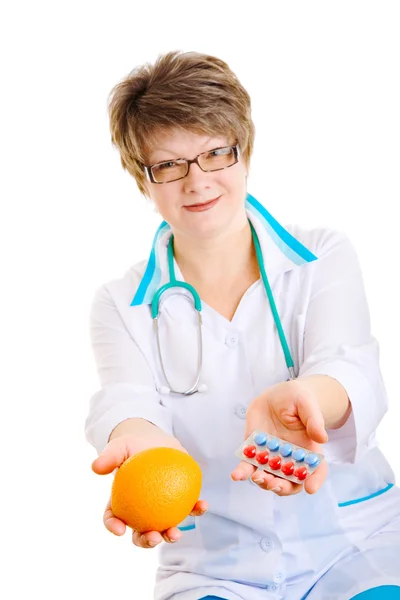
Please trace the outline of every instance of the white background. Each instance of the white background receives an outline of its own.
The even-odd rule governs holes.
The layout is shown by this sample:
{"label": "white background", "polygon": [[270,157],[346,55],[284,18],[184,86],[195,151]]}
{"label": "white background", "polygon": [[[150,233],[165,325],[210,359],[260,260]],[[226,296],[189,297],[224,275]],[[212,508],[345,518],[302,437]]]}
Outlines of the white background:
{"label": "white background", "polygon": [[216,2],[90,2],[13,2],[0,17],[1,69],[1,319],[1,526],[0,541],[3,558],[0,596],[9,600],[31,597],[66,599],[151,598],[157,552],[133,548],[129,534],[117,539],[102,527],[102,512],[110,489],[110,478],[96,476],[89,467],[96,454],[84,439],[83,429],[90,397],[99,387],[89,341],[88,322],[90,304],[97,286],[123,275],[132,264],[146,257],[159,219],[139,193],[132,178],[123,171],[116,151],[111,147],[105,102],[112,86],[136,66],[170,50],[198,50],[225,59],[251,94],[257,133],[249,189],[281,223],[297,222],[306,227],[325,225],[347,232],[359,253],[369,300],[373,331],[381,346],[381,364],[390,400],[389,411],[377,433],[399,477],[398,422],[400,416],[398,382],[400,318],[398,289],[400,91],[399,87],[400,25],[398,1]]}

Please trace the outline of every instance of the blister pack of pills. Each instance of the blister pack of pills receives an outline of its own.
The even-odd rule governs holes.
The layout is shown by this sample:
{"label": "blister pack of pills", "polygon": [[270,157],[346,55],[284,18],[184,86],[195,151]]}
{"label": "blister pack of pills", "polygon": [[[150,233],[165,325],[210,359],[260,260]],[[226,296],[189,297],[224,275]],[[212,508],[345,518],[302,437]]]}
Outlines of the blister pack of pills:
{"label": "blister pack of pills", "polygon": [[311,475],[324,459],[322,454],[316,453],[259,430],[255,430],[240,446],[235,453],[238,458],[252,464],[260,469],[296,483],[302,483]]}

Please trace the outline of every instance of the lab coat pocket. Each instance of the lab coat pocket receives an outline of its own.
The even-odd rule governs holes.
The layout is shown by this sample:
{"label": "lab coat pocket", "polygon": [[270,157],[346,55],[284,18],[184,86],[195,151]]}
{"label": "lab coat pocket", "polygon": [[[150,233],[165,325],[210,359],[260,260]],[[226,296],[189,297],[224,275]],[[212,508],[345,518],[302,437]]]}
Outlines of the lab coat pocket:
{"label": "lab coat pocket", "polygon": [[163,544],[160,549],[161,565],[159,568],[159,573],[163,573],[166,577],[170,576],[172,572],[195,572],[197,568],[199,544],[198,537],[198,530],[195,521],[198,517],[187,516],[177,527],[182,531],[182,536],[176,544]]}
{"label": "lab coat pocket", "polygon": [[212,578],[219,579],[234,580],[239,583],[245,583],[263,588],[267,587],[278,565],[280,556],[270,538],[265,538],[263,543],[260,533],[247,527],[233,522],[217,515],[207,514],[198,525],[199,539],[202,550],[196,569],[199,574]]}
{"label": "lab coat pocket", "polygon": [[338,503],[336,513],[340,524],[352,541],[355,544],[380,530],[385,524],[400,515],[400,489],[395,486],[392,482],[384,482],[377,489],[366,495],[354,497],[342,502]]}
{"label": "lab coat pocket", "polygon": [[184,519],[178,526],[178,530],[179,528],[182,532],[194,530],[196,527],[196,520],[194,516],[189,515],[186,519]]}

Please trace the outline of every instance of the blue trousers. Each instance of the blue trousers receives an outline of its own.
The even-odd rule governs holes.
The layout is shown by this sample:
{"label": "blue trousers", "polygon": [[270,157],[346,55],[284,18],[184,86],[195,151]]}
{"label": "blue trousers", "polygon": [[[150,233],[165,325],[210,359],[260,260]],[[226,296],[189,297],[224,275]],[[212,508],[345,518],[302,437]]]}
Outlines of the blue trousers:
{"label": "blue trousers", "polygon": [[[400,600],[400,586],[381,586],[373,588],[366,590],[355,596],[349,600]],[[207,596],[198,600],[224,600],[223,598],[214,596]]]}
{"label": "blue trousers", "polygon": [[386,585],[384,586],[380,586],[366,590],[355,596],[350,600],[380,600],[378,599],[387,600],[400,600],[400,586]]}

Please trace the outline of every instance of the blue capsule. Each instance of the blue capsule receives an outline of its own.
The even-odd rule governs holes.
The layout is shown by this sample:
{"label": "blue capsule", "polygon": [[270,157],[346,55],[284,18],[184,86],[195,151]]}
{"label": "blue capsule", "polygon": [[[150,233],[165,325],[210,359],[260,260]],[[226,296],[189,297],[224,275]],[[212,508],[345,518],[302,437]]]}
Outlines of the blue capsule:
{"label": "blue capsule", "polygon": [[298,462],[302,462],[304,459],[306,455],[306,453],[304,449],[298,448],[293,453],[293,459],[297,461]]}
{"label": "blue capsule", "polygon": [[307,455],[305,459],[305,463],[313,467],[317,466],[319,463],[319,459],[317,455],[313,453],[311,453]]}
{"label": "blue capsule", "polygon": [[288,443],[284,443],[280,448],[280,452],[283,457],[287,457],[291,455],[293,450],[292,445]]}
{"label": "blue capsule", "polygon": [[262,446],[266,444],[267,440],[267,436],[263,433],[258,433],[260,434],[256,434],[254,438],[254,441],[257,445]]}
{"label": "blue capsule", "polygon": [[279,448],[279,440],[276,438],[270,438],[272,439],[268,440],[267,445],[268,448],[273,451],[277,451]]}

